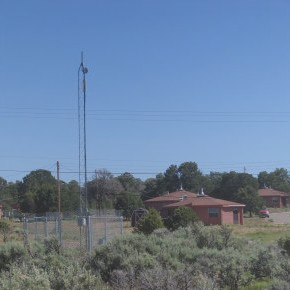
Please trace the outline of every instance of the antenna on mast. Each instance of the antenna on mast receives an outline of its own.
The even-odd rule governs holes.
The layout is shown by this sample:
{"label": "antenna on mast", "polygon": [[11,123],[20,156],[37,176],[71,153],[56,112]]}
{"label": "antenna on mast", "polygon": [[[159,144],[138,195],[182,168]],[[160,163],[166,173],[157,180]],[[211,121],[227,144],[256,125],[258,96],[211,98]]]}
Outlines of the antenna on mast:
{"label": "antenna on mast", "polygon": [[83,217],[88,215],[87,192],[87,169],[86,146],[86,74],[88,73],[88,69],[84,66],[83,61],[83,52],[81,52],[81,62],[78,71],[78,122],[79,128],[78,126],[79,132],[79,187],[80,209],[80,213]]}

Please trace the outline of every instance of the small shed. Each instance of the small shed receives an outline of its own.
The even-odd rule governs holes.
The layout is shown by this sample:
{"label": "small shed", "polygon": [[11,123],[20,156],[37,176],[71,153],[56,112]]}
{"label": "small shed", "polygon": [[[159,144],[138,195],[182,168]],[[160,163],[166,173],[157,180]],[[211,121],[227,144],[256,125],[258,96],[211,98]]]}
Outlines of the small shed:
{"label": "small shed", "polygon": [[131,218],[131,226],[134,227],[135,227],[138,222],[142,217],[148,213],[148,210],[147,210],[143,208],[139,208],[139,209],[134,210],[132,215]]}

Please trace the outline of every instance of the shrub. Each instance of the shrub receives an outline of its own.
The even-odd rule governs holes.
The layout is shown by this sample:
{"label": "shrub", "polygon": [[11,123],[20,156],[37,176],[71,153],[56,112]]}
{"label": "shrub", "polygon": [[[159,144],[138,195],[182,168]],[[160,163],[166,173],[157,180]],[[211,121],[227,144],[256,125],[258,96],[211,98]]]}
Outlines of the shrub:
{"label": "shrub", "polygon": [[67,266],[63,264],[59,267],[52,267],[47,269],[43,269],[33,265],[24,264],[19,267],[13,266],[9,273],[3,272],[0,276],[0,289],[6,290],[15,289],[44,290],[48,290],[52,289],[57,290],[81,290],[94,289],[107,290],[109,289],[101,280],[100,276],[93,275],[91,271],[84,268],[76,262],[71,265]]}
{"label": "shrub", "polygon": [[290,256],[290,236],[288,236],[284,238],[280,238],[278,241],[278,245]]}
{"label": "shrub", "polygon": [[12,264],[17,262],[18,263],[24,260],[25,256],[26,256],[26,252],[23,245],[15,242],[11,242],[5,244],[0,247],[0,272],[3,270],[9,270]]}
{"label": "shrub", "polygon": [[54,237],[53,238],[47,239],[44,240],[44,242],[45,254],[49,254],[54,253],[60,254],[61,246],[58,240]]}
{"label": "shrub", "polygon": [[171,214],[170,213],[167,220],[166,221],[166,227],[171,230],[175,230],[179,228],[180,227],[186,227],[191,224],[196,223],[194,222],[198,221],[198,218],[195,212],[191,209],[187,207],[183,206],[176,208]]}
{"label": "shrub", "polygon": [[290,290],[290,286],[289,283],[286,282],[282,280],[279,280],[275,279],[270,287],[267,287],[266,290]]}
{"label": "shrub", "polygon": [[95,275],[88,269],[83,268],[81,264],[76,263],[68,266],[64,266],[60,268],[56,268],[52,267],[48,272],[48,275],[51,286],[51,289],[58,290],[76,290],[99,289],[108,289],[102,281],[99,275]]}
{"label": "shrub", "polygon": [[161,217],[159,212],[156,210],[151,208],[148,213],[141,218],[138,222],[136,226],[136,231],[143,234],[148,235],[152,233],[156,229],[164,227],[164,225]]}
{"label": "shrub", "polygon": [[273,257],[271,252],[267,249],[262,249],[258,251],[258,252],[251,260],[251,267],[250,265],[251,272],[256,278],[260,278],[271,277],[274,268],[273,265]]}
{"label": "shrub", "polygon": [[8,241],[9,237],[11,234],[13,230],[12,223],[10,221],[2,219],[0,219],[0,232],[3,237],[3,242],[6,243]]}
{"label": "shrub", "polygon": [[48,275],[41,270],[35,267],[27,267],[26,265],[22,265],[22,267],[14,267],[10,270],[9,274],[4,271],[1,275],[0,284],[0,288],[4,290],[17,289],[42,290],[49,290],[51,289],[49,280]]}
{"label": "shrub", "polygon": [[137,271],[140,271],[147,268],[150,268],[157,264],[155,257],[160,250],[160,249],[151,239],[147,239],[144,235],[135,234],[133,235],[129,235],[122,239],[117,239],[106,245],[96,248],[95,252],[92,256],[90,260],[90,267],[101,274],[102,278],[106,281],[108,281],[113,271],[118,270],[129,270],[133,268]]}

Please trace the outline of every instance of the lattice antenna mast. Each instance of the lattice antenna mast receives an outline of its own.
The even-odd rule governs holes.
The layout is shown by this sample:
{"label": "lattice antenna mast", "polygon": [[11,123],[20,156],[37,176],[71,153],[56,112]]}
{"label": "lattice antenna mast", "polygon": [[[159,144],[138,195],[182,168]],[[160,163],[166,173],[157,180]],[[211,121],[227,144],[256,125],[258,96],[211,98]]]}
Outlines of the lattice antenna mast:
{"label": "lattice antenna mast", "polygon": [[88,73],[88,69],[83,65],[83,53],[81,53],[81,63],[78,70],[78,114],[79,136],[79,187],[80,209],[80,214],[84,216],[88,215],[87,196],[87,169],[86,146],[86,74]]}

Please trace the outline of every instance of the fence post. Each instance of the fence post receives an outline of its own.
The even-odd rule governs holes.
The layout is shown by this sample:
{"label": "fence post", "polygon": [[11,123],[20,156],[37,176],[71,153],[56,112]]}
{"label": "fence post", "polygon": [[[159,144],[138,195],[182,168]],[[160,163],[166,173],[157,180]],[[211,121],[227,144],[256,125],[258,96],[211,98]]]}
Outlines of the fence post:
{"label": "fence post", "polygon": [[120,218],[120,231],[122,237],[123,235],[123,216],[120,216],[119,220]]}
{"label": "fence post", "polygon": [[59,216],[58,221],[58,233],[59,235],[58,236],[60,246],[62,243],[62,221],[61,216]]}
{"label": "fence post", "polygon": [[27,231],[28,227],[26,217],[24,217],[23,220],[23,230],[26,231]]}
{"label": "fence post", "polygon": [[91,216],[87,216],[86,234],[87,246],[87,250],[90,254],[91,253],[92,247],[92,233],[91,235],[92,231],[91,220]]}
{"label": "fence post", "polygon": [[25,247],[28,243],[28,227],[26,218],[24,215],[23,222],[23,239],[24,245]]}
{"label": "fence post", "polygon": [[105,244],[107,244],[107,217],[105,214]]}
{"label": "fence post", "polygon": [[58,236],[58,227],[57,218],[55,218],[55,238],[59,237]]}
{"label": "fence post", "polygon": [[45,217],[44,222],[44,231],[45,233],[44,232],[45,235],[46,240],[48,238],[48,234],[47,221],[47,217]]}
{"label": "fence post", "polygon": [[34,223],[35,229],[35,240],[37,240],[38,234],[38,228],[37,217],[34,217],[34,221],[35,225]]}

